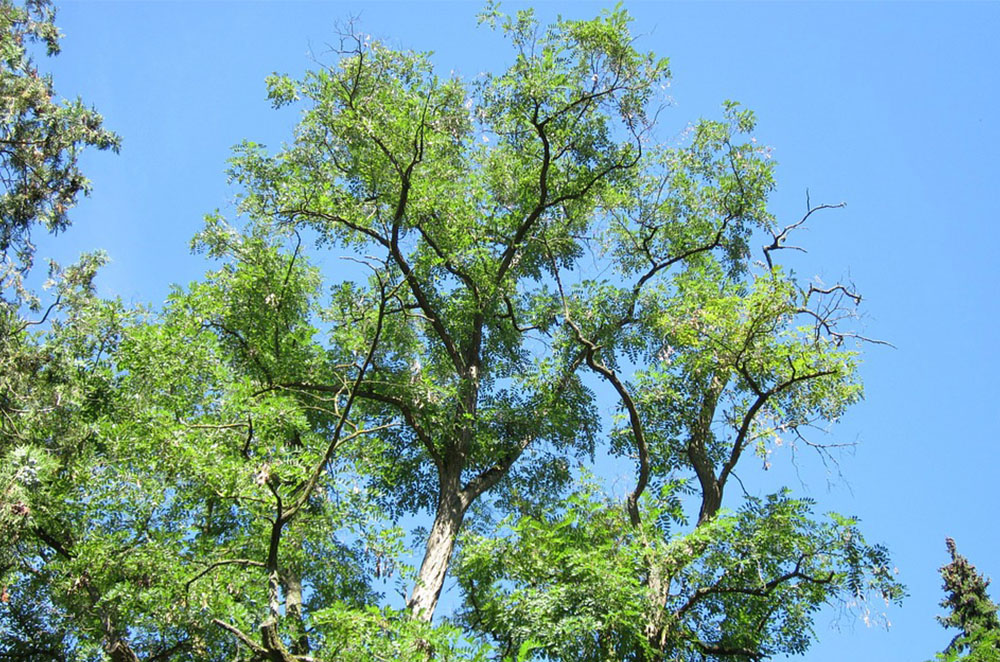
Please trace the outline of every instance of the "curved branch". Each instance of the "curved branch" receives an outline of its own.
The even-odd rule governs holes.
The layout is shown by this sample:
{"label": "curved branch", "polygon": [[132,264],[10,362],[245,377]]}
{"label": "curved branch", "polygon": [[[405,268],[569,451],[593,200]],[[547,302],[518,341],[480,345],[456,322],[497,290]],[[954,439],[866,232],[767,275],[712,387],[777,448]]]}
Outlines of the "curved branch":
{"label": "curved branch", "polygon": [[238,628],[223,621],[217,618],[213,618],[212,623],[234,635],[241,643],[251,650],[256,659],[266,657],[267,652],[265,648],[256,642]]}
{"label": "curved branch", "polygon": [[542,161],[539,173],[538,182],[539,190],[538,201],[533,209],[521,223],[515,232],[514,236],[502,254],[495,281],[496,286],[502,281],[512,263],[520,244],[531,228],[548,206],[547,202],[548,194],[548,172],[551,165],[551,149],[549,141],[544,129],[544,122],[538,122],[538,115],[539,107],[536,103],[532,120],[532,125],[542,143]]}
{"label": "curved branch", "polygon": [[[332,434],[332,438],[323,457],[317,463],[309,477],[305,482],[301,493],[295,501],[286,509],[281,512],[280,520],[287,521],[293,517],[309,498],[325,468],[330,461],[335,451],[342,444],[341,435],[354,402],[357,396],[357,392],[367,372],[373,361],[375,352],[380,342],[384,322],[386,303],[385,290],[383,285],[380,299],[375,332],[369,345],[369,349],[365,359],[360,368],[336,426]],[[358,431],[347,438],[353,438],[362,433]]]}
{"label": "curved branch", "polygon": [[375,231],[348,220],[340,215],[327,213],[303,208],[294,208],[290,209],[282,209],[277,211],[278,215],[286,216],[292,221],[298,216],[313,217],[321,219],[325,221],[342,225],[349,229],[365,235],[384,247],[389,248],[389,241],[379,233]]}
{"label": "curved branch", "polygon": [[25,321],[15,329],[11,335],[15,335],[21,332],[25,329],[30,326],[40,325],[44,323],[51,312],[61,304],[62,294],[56,296],[56,300],[48,307],[43,315],[39,320],[31,321]]}
{"label": "curved branch", "polygon": [[801,563],[806,558],[804,554],[798,560],[794,569],[755,587],[738,586],[734,587],[724,587],[717,584],[712,586],[699,588],[692,595],[675,613],[675,617],[680,617],[692,608],[701,600],[707,596],[721,594],[739,594],[760,597],[765,597],[769,595],[781,585],[794,579],[798,579],[815,584],[826,584],[832,582],[836,575],[832,570],[825,577],[815,577],[801,571]]}
{"label": "curved branch", "polygon": [[728,381],[728,376],[721,370],[713,375],[701,406],[697,420],[687,447],[688,459],[694,469],[702,491],[702,501],[699,512],[698,525],[703,524],[713,517],[721,506],[724,482],[715,476],[715,468],[708,455],[706,444],[711,433],[711,427],[719,399]]}
{"label": "curved branch", "polygon": [[261,562],[245,559],[229,559],[211,563],[210,565],[189,580],[185,584],[185,593],[189,592],[191,585],[196,581],[216,568],[227,565],[238,565],[265,568],[266,564]]}
{"label": "curved branch", "polygon": [[799,382],[836,374],[837,370],[826,370],[795,376],[765,391],[760,391],[744,366],[739,365],[735,368],[747,381],[758,395],[754,402],[744,415],[729,457],[725,463],[719,477],[720,486],[723,486],[737,463],[747,442],[746,438],[754,418],[759,410],[763,407],[767,400]]}
{"label": "curved branch", "polygon": [[650,472],[649,452],[640,415],[636,404],[627,388],[614,372],[596,358],[596,353],[600,350],[600,346],[585,337],[581,329],[572,318],[558,272],[555,272],[556,283],[563,302],[563,315],[568,325],[572,328],[577,339],[584,347],[584,358],[588,366],[607,380],[615,389],[628,413],[639,459],[639,466],[636,486],[627,498],[627,508],[631,524],[637,527],[641,521],[638,506],[638,501],[648,484]]}
{"label": "curved branch", "polygon": [[796,222],[784,227],[779,233],[772,233],[772,244],[763,247],[764,256],[768,264],[769,269],[773,270],[773,265],[770,253],[772,251],[787,249],[795,250],[805,252],[805,249],[797,246],[787,246],[783,243],[791,232],[804,224],[809,218],[814,213],[821,210],[842,208],[846,206],[845,202],[834,204],[823,204],[813,207],[811,205],[808,188],[806,191],[806,203],[807,210],[804,216]]}

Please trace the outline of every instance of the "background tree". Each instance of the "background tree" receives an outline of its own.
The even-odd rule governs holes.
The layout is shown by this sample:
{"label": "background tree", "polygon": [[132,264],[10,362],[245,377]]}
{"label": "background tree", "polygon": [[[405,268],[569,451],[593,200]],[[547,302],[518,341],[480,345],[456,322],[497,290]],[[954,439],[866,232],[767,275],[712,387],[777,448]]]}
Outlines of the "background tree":
{"label": "background tree", "polygon": [[5,296],[15,283],[16,274],[30,268],[35,253],[29,234],[33,225],[39,224],[55,234],[69,225],[68,213],[79,195],[89,191],[89,183],[77,167],[79,154],[85,147],[118,150],[119,137],[102,127],[102,117],[80,101],[62,102],[55,95],[51,77],[40,74],[30,54],[32,44],[43,45],[50,56],[59,53],[59,32],[53,22],[54,10],[49,0],[29,0],[22,5],[4,0],[0,4],[0,82],[3,92],[0,96],[0,132],[0,253],[3,257],[3,283]]}
{"label": "background tree", "polygon": [[997,615],[998,607],[990,598],[987,592],[990,581],[976,571],[975,567],[964,557],[958,554],[954,540],[946,537],[946,543],[952,561],[940,569],[946,597],[940,604],[951,612],[946,616],[937,618],[945,628],[957,628],[961,630],[937,658],[943,660],[961,660],[969,662],[992,662],[1000,659],[1000,620]]}
{"label": "background tree", "polygon": [[63,499],[69,498],[94,438],[92,423],[106,405],[111,376],[107,369],[109,353],[114,349],[121,310],[116,304],[97,300],[91,283],[104,258],[99,254],[84,255],[77,264],[64,269],[51,264],[46,285],[51,298],[43,312],[41,298],[24,284],[36,254],[30,233],[37,224],[55,234],[69,225],[68,211],[90,185],[77,167],[78,156],[85,147],[118,150],[118,137],[103,128],[101,116],[79,102],[58,101],[50,78],[39,73],[30,54],[33,47],[44,47],[49,56],[59,52],[58,34],[50,1],[32,0],[20,5],[6,0],[0,2],[0,304],[0,603],[0,654],[7,659],[62,659],[74,646],[76,614],[58,608],[50,601],[51,585],[33,574],[48,557],[65,551],[64,524],[58,517]]}
{"label": "background tree", "polygon": [[[33,44],[44,45],[48,55],[59,53],[58,34],[50,1],[32,0],[21,5],[4,0],[0,1],[0,205],[0,414],[0,455],[15,451],[10,464],[15,474],[36,479],[42,458],[32,455],[24,443],[44,437],[48,424],[40,421],[56,410],[63,394],[56,385],[65,375],[57,376],[65,367],[61,353],[39,341],[29,332],[48,321],[53,311],[69,311],[61,324],[73,325],[92,302],[91,280],[104,258],[98,254],[87,255],[65,272],[56,265],[50,266],[47,286],[55,290],[54,300],[43,313],[39,297],[24,287],[24,278],[35,260],[30,231],[36,224],[55,234],[69,225],[68,211],[90,185],[77,167],[78,154],[86,147],[118,150],[119,137],[103,128],[101,116],[78,101],[69,104],[56,99],[51,78],[39,73],[29,52]],[[23,314],[30,311],[35,319],[24,319]],[[8,492],[20,482],[10,482]]]}

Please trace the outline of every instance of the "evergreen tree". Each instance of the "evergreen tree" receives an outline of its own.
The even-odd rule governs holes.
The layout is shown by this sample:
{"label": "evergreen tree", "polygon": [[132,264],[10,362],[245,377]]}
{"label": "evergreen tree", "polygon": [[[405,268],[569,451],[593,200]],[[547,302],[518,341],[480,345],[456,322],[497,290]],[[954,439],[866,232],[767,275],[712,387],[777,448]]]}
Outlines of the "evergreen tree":
{"label": "evergreen tree", "polygon": [[[940,603],[951,611],[947,616],[937,618],[943,626],[963,630],[951,642],[939,658],[945,660],[962,660],[966,662],[994,662],[1000,660],[1000,620],[997,615],[998,607],[990,598],[987,592],[990,580],[981,575],[967,559],[957,553],[954,539],[946,538],[946,542],[952,561],[940,569],[944,582],[943,587],[948,596]],[[967,651],[967,656],[958,657]]]}

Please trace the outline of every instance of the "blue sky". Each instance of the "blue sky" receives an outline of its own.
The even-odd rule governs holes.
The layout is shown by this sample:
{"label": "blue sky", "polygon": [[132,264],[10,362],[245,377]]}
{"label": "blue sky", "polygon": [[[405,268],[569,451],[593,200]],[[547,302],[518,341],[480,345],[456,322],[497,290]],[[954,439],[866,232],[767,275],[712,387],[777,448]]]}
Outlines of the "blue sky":
{"label": "blue sky", "polygon": [[[847,208],[819,215],[799,237],[810,253],[793,261],[800,276],[852,280],[865,296],[865,333],[891,341],[897,348],[870,347],[863,368],[867,398],[836,428],[834,440],[859,441],[856,451],[841,458],[842,479],[804,452],[795,461],[777,453],[766,481],[783,482],[818,499],[819,508],[859,515],[868,538],[888,545],[911,594],[901,609],[888,609],[891,629],[868,628],[851,614],[823,613],[816,622],[819,641],[806,657],[814,662],[850,659],[927,660],[952,637],[933,621],[942,595],[937,568],[947,561],[943,538],[948,534],[981,571],[1000,578],[997,478],[1000,383],[997,379],[1000,270],[996,193],[1000,95],[1000,3],[959,4],[689,3],[628,2],[640,47],[672,58],[672,105],[663,112],[660,138],[669,139],[700,116],[717,116],[723,99],[735,99],[758,112],[758,140],[775,148],[779,185],[771,210],[789,223],[802,216],[807,187],[814,203],[847,201]],[[508,60],[502,40],[475,24],[476,2],[323,2],[301,3],[66,2],[57,19],[65,34],[62,56],[42,64],[55,75],[57,91],[93,103],[125,141],[120,155],[88,154],[83,162],[95,190],[73,213],[74,226],[60,238],[40,241],[40,253],[68,262],[80,251],[104,247],[113,261],[100,280],[102,292],[134,302],[162,303],[170,283],[186,283],[207,269],[204,260],[188,254],[188,243],[208,211],[231,211],[232,192],[224,173],[231,146],[246,138],[275,147],[291,137],[296,111],[270,109],[263,80],[272,71],[299,74],[324,56],[338,23],[358,16],[357,27],[400,47],[435,51],[434,61],[444,73],[454,69],[469,79]],[[537,3],[540,16],[590,17],[606,3]]]}

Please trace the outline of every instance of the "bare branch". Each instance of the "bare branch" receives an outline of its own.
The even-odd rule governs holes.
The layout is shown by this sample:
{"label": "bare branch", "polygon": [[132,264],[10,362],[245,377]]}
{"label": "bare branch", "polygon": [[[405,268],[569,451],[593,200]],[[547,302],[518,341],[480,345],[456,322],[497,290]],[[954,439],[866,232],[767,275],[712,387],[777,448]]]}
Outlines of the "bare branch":
{"label": "bare branch", "polygon": [[31,326],[44,324],[50,313],[61,304],[62,295],[61,294],[56,297],[54,302],[48,307],[43,315],[39,320],[33,321],[25,321],[18,327],[14,330],[12,335],[16,335],[28,327]]}
{"label": "bare branch", "polygon": [[350,229],[365,235],[372,239],[377,243],[387,248],[389,247],[389,240],[377,232],[371,229],[357,224],[339,215],[326,213],[300,207],[298,208],[291,208],[281,209],[276,212],[280,215],[284,216],[292,220],[299,216],[315,218],[342,225]]}
{"label": "bare branch", "polygon": [[835,374],[836,370],[824,370],[795,376],[764,391],[758,389],[745,366],[739,364],[736,369],[757,393],[757,397],[743,417],[729,456],[719,475],[720,485],[724,485],[729,475],[735,467],[747,443],[747,435],[754,418],[760,409],[770,398],[801,382]]}
{"label": "bare branch", "polygon": [[854,291],[850,290],[845,286],[841,284],[834,285],[829,288],[822,288],[818,287],[811,283],[807,295],[807,301],[810,294],[817,293],[827,295],[833,294],[838,292],[847,297],[852,299],[856,305],[860,304],[862,300],[862,296]]}
{"label": "bare branch", "polygon": [[794,579],[800,579],[809,583],[822,584],[830,583],[835,578],[835,573],[831,571],[825,577],[815,577],[802,572],[801,568],[802,562],[809,556],[804,554],[797,561],[794,569],[757,586],[722,586],[721,581],[711,586],[697,588],[686,602],[675,612],[675,616],[679,617],[692,608],[701,600],[709,595],[728,594],[740,594],[761,597],[766,597],[781,585]]}
{"label": "bare branch", "polygon": [[768,264],[769,269],[773,269],[772,259],[770,253],[777,250],[788,249],[796,250],[802,252],[807,252],[801,247],[783,245],[790,233],[804,224],[815,213],[822,210],[831,209],[836,209],[846,207],[846,203],[842,202],[837,204],[822,204],[815,207],[811,206],[810,198],[808,188],[806,191],[806,213],[796,222],[784,227],[779,233],[772,232],[772,244],[763,247],[764,256]]}

